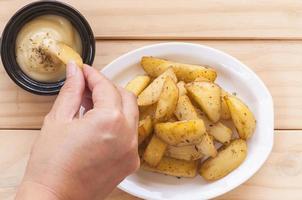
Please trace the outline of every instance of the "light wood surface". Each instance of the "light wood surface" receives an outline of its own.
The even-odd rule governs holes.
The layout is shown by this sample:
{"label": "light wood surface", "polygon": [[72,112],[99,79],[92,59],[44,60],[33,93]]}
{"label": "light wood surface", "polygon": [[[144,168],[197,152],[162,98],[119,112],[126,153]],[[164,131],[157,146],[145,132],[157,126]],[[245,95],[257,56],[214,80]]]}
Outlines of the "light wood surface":
{"label": "light wood surface", "polygon": [[[256,72],[265,83],[273,96],[275,109],[275,129],[301,129],[302,125],[301,121],[302,117],[302,77],[302,41],[251,41],[247,40],[233,41],[216,41],[208,40],[198,41],[185,41],[208,45],[226,52],[236,57]],[[0,95],[0,128],[16,128],[20,129],[25,128],[40,128],[43,120],[43,117],[51,107],[54,97],[43,97],[30,94],[26,92],[14,85],[2,67],[0,70],[0,90],[2,95]],[[100,69],[119,56],[131,50],[146,45],[166,41],[152,41],[142,40],[138,41],[112,40],[99,40],[97,43],[97,53],[94,66]]]}
{"label": "light wood surface", "polygon": [[[301,17],[302,1],[298,0],[255,0],[251,1],[239,0],[218,0],[214,1],[210,0],[175,0],[171,1],[163,0],[91,0],[87,1],[79,0],[64,0],[78,9],[84,14],[92,25],[96,36],[99,38],[168,38],[193,38],[197,39],[204,38],[258,38],[302,38],[302,28]],[[0,0],[0,21],[6,22],[15,11],[27,3],[32,1],[26,0]],[[1,23],[1,31],[5,23]]]}
{"label": "light wood surface", "polygon": [[[84,14],[91,25],[97,39],[97,52],[94,66],[100,69],[122,54],[145,45],[169,41],[184,41],[208,45],[227,52],[240,60],[253,70],[265,83],[273,96],[275,112],[275,125],[276,133],[274,150],[268,160],[258,173],[241,186],[217,199],[233,199],[237,200],[246,199],[257,200],[302,199],[302,74],[302,0],[257,0],[253,1],[237,0],[175,0],[171,1],[163,0],[91,0],[87,1],[77,0],[65,0]],[[32,144],[39,133],[37,129],[41,127],[43,118],[51,107],[55,97],[43,97],[30,94],[17,87],[10,79],[1,65],[0,70],[0,200],[14,200],[16,189],[22,177]],[[20,7],[32,1],[26,0],[0,0],[0,33],[9,19]],[[116,188],[107,199],[112,200],[136,200],[136,198]]]}
{"label": "light wood surface", "polygon": [[[266,200],[291,199],[302,199],[302,131],[276,131],[275,138],[275,144],[271,156],[258,173],[241,186],[223,196],[217,199],[228,200],[232,199],[237,200],[246,199],[250,200],[261,199]],[[35,139],[38,135],[40,131],[22,130],[16,130],[14,131],[0,131],[0,145],[1,149],[7,149],[4,151],[0,151],[1,160],[0,161],[0,199],[12,200],[16,191],[16,188],[20,181],[26,165],[26,162],[29,156],[30,149]],[[109,200],[132,200],[137,199],[117,189],[106,199]],[[8,151],[12,153],[7,154]]]}

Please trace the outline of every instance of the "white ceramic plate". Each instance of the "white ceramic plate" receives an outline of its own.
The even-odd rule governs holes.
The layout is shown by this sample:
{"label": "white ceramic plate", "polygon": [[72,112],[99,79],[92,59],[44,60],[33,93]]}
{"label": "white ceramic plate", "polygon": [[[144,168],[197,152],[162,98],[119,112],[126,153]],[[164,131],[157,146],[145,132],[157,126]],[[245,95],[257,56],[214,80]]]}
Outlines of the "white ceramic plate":
{"label": "white ceramic plate", "polygon": [[252,138],[248,141],[248,156],[241,166],[225,177],[217,181],[211,182],[206,182],[199,175],[193,179],[185,178],[179,179],[172,177],[140,170],[136,173],[129,176],[117,186],[122,190],[138,197],[146,199],[178,199],[182,200],[197,199],[207,199],[216,197],[225,193],[233,189],[248,180],[263,164],[269,155],[273,145],[273,132],[274,128],[273,115],[273,104],[271,95],[263,83],[253,71],[236,59],[227,54],[207,46],[194,44],[173,42],[174,43],[164,43],[143,47],[123,55],[115,60],[104,68],[102,72],[117,84],[123,86],[131,79],[137,75],[145,74],[139,64],[142,56],[151,56],[168,59],[175,61],[193,64],[203,64],[211,66],[218,72],[218,76],[217,83],[230,92],[236,92],[238,96],[244,100],[253,112],[257,121],[257,125],[255,133]]}

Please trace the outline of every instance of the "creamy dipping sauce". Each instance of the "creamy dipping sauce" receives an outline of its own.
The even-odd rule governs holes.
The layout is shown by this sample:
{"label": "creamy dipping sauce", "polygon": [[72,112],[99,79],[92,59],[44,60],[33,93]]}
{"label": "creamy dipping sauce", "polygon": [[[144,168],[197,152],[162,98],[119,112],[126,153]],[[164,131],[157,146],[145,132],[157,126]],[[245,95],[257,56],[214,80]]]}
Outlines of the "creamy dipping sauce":
{"label": "creamy dipping sauce", "polygon": [[54,42],[60,42],[66,44],[77,52],[80,56],[82,52],[82,43],[79,34],[70,22],[70,21],[63,17],[55,15],[43,15],[32,20],[24,25],[18,34],[16,41],[16,59],[18,64],[24,73],[31,78],[37,81],[44,82],[54,82],[59,81],[65,78],[65,69],[66,65],[60,60],[57,57],[53,56],[47,52],[47,46],[52,44]]}

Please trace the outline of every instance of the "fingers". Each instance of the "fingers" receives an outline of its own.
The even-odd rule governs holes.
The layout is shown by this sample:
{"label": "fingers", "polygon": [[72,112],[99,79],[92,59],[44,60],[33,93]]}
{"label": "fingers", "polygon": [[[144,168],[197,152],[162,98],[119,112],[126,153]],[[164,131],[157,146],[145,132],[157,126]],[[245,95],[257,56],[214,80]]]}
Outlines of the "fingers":
{"label": "fingers", "polygon": [[132,127],[137,127],[138,125],[139,112],[138,109],[137,100],[134,94],[125,90],[125,89],[119,87],[118,89],[121,95],[122,99],[123,108],[123,112],[127,121],[131,128]]}
{"label": "fingers", "polygon": [[77,112],[79,110],[82,99],[82,95],[85,87],[85,82],[84,77],[82,71],[78,68],[80,67],[76,66],[75,62],[70,62],[67,64],[66,73],[66,80],[63,87],[62,87],[58,96],[50,112],[50,115],[52,115],[63,120],[69,120],[73,119],[73,118]]}
{"label": "fingers", "polygon": [[93,68],[87,65],[83,65],[83,70],[85,78],[87,81],[88,86],[92,93],[93,108],[107,109],[110,110],[115,109],[122,110],[122,107],[121,96],[116,88],[113,83],[106,78],[99,72]]}

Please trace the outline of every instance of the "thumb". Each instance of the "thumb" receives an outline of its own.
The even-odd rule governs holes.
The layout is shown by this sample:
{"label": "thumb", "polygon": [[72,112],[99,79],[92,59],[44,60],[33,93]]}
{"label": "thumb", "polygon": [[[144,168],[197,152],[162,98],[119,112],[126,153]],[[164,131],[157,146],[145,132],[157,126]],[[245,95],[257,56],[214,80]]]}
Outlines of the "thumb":
{"label": "thumb", "polygon": [[78,67],[74,61],[72,61],[67,64],[66,71],[66,80],[50,112],[50,115],[52,115],[56,118],[58,118],[65,121],[68,120],[72,120],[75,115],[78,111],[80,107],[84,90],[85,86],[85,82],[82,70]]}

